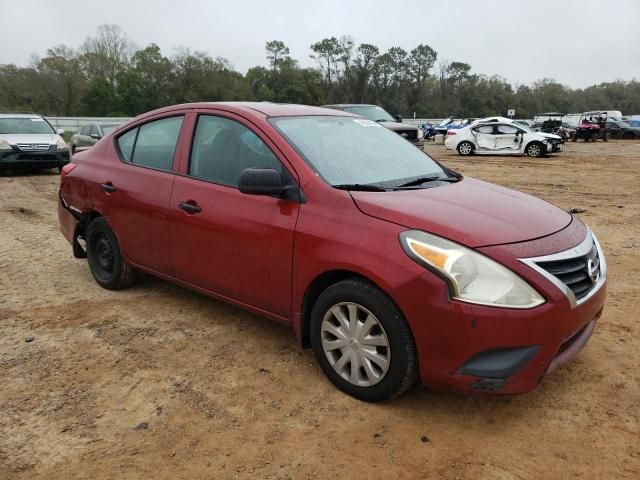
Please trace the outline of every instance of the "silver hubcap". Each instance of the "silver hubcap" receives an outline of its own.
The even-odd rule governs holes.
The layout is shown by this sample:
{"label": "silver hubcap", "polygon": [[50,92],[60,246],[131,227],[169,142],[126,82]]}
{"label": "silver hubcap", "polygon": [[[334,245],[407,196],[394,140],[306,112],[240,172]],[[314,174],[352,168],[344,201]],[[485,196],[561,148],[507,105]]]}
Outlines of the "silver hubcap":
{"label": "silver hubcap", "polygon": [[465,155],[469,154],[471,151],[471,146],[467,143],[465,143],[460,146],[460,152]]}
{"label": "silver hubcap", "polygon": [[321,325],[321,335],[323,351],[333,369],[343,378],[354,385],[366,387],[374,385],[381,381],[387,373],[390,363],[390,351],[388,338],[382,326],[378,320],[370,311],[358,304],[349,302],[343,302],[335,305],[326,312]]}
{"label": "silver hubcap", "polygon": [[537,156],[540,154],[540,147],[537,145],[533,145],[529,147],[529,155],[532,156],[536,157]]}

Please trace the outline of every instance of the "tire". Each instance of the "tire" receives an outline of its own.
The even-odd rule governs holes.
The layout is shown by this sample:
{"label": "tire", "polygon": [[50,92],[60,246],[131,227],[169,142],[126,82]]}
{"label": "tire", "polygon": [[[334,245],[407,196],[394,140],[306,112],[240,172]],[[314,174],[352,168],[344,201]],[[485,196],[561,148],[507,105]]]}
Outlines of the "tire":
{"label": "tire", "polygon": [[472,155],[474,151],[474,147],[472,143],[467,141],[464,141],[457,145],[457,150],[459,154],[459,155],[466,156]]}
{"label": "tire", "polygon": [[578,138],[576,134],[575,133],[572,137],[572,142],[577,142]]}
{"label": "tire", "polygon": [[540,142],[531,142],[526,146],[525,152],[529,157],[538,158],[544,156],[546,150],[544,145]]}
{"label": "tire", "polygon": [[130,266],[126,262],[121,254],[120,247],[114,234],[106,220],[100,216],[91,221],[87,228],[85,236],[87,251],[87,258],[91,272],[96,282],[106,289],[113,290],[125,289],[132,285],[135,279],[135,270]]}
{"label": "tire", "polygon": [[[311,317],[311,343],[316,357],[326,376],[342,391],[358,399],[369,402],[387,401],[404,392],[414,384],[418,374],[417,355],[412,333],[403,315],[391,299],[377,287],[366,281],[358,279],[347,279],[330,286],[319,297],[312,308]],[[367,324],[371,326],[366,330],[362,330]],[[338,342],[339,346],[332,345],[331,342]],[[339,321],[339,316],[347,323]],[[356,325],[355,331],[349,328]]]}
{"label": "tire", "polygon": [[76,150],[76,149],[75,145],[72,145],[71,150],[71,156],[73,156],[75,154]]}
{"label": "tire", "polygon": [[609,141],[611,137],[611,133],[607,131],[603,135],[603,140],[604,142],[608,142]]}

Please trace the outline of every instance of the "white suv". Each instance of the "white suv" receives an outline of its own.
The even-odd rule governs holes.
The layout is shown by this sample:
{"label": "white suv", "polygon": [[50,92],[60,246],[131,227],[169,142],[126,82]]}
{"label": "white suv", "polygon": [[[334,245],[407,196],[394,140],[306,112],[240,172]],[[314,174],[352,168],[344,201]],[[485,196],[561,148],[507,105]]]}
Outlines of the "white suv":
{"label": "white suv", "polygon": [[63,166],[69,162],[69,152],[67,144],[61,136],[64,131],[60,129],[56,131],[46,119],[36,114],[12,113],[0,113],[0,174],[8,169],[27,168],[34,170],[57,168],[61,170]]}

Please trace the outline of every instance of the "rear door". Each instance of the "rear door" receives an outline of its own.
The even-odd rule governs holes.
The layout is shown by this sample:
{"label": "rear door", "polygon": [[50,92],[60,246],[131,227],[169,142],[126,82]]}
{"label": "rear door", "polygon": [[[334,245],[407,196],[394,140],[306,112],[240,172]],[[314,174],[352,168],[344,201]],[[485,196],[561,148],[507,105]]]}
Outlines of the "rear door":
{"label": "rear door", "polygon": [[114,167],[102,171],[99,178],[100,187],[103,191],[103,201],[108,204],[108,220],[115,231],[124,254],[132,263],[169,275],[173,274],[170,256],[169,225],[169,208],[174,180],[173,165],[178,162],[176,148],[183,123],[184,115],[175,115],[166,117],[156,118],[126,131],[116,138],[115,145],[120,161]]}
{"label": "rear door", "polygon": [[238,190],[239,174],[246,168],[274,168],[291,181],[295,178],[293,170],[284,165],[285,159],[275,146],[263,133],[241,117],[228,113],[201,113],[197,115],[189,157],[183,177],[177,175],[171,201],[171,238],[176,277],[196,286],[282,317],[289,317],[291,308],[291,283],[294,231],[300,204],[268,196],[245,195]]}
{"label": "rear door", "polygon": [[476,138],[476,142],[480,150],[495,150],[496,144],[496,136],[494,133],[494,125],[481,125],[483,126],[476,127],[472,129]]}

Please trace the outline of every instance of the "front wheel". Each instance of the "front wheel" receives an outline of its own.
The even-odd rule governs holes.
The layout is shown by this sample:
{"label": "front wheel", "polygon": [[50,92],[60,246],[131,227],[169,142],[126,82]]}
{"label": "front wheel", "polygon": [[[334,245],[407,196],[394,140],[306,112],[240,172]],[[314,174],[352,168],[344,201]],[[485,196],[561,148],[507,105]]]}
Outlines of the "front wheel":
{"label": "front wheel", "polygon": [[416,380],[418,371],[416,351],[412,334],[407,323],[399,309],[387,295],[369,282],[358,279],[347,279],[339,282],[326,289],[317,300],[311,312],[311,342],[316,358],[327,377],[342,391],[363,401],[374,402],[386,401],[406,391]]}
{"label": "front wheel", "polygon": [[545,152],[545,148],[543,144],[539,142],[532,142],[527,146],[525,151],[528,156],[536,158],[539,157],[543,156]]}
{"label": "front wheel", "polygon": [[111,290],[123,289],[128,287],[135,281],[135,270],[127,264],[123,257],[117,240],[107,221],[103,217],[98,217],[91,221],[87,228],[85,236],[87,249],[87,257],[90,269],[94,278],[103,288]]}
{"label": "front wheel", "polygon": [[607,142],[609,141],[611,137],[611,133],[609,132],[605,132],[603,136],[603,141]]}
{"label": "front wheel", "polygon": [[463,156],[467,156],[472,154],[474,150],[474,147],[472,143],[467,141],[463,141],[458,145],[457,150],[459,154]]}

